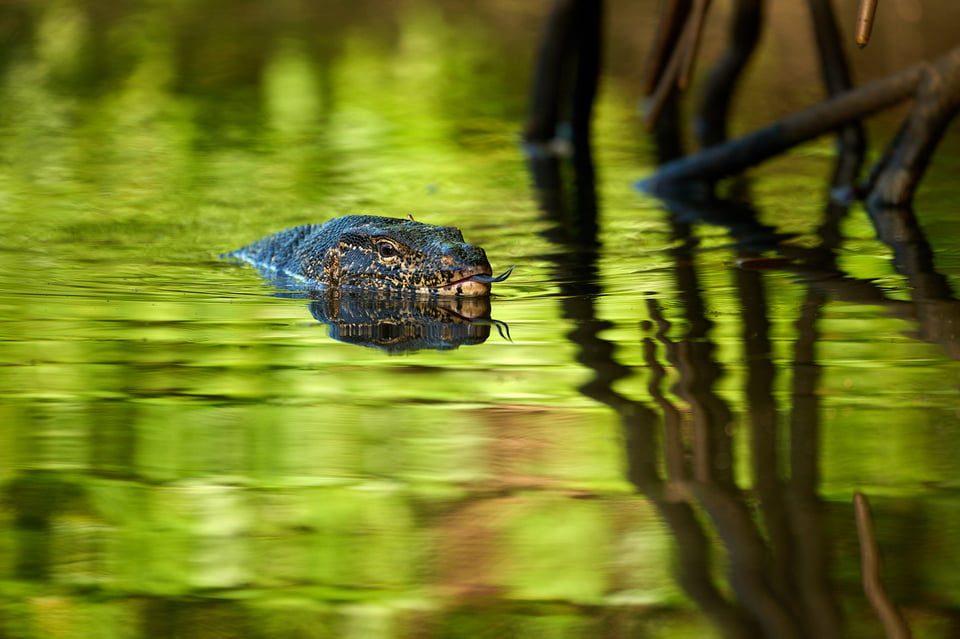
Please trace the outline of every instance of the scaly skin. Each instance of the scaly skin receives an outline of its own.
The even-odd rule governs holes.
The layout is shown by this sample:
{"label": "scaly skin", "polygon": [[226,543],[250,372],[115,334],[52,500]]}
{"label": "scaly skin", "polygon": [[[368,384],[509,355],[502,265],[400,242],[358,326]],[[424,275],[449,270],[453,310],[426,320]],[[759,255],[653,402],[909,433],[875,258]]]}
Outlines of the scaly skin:
{"label": "scaly skin", "polygon": [[261,269],[292,277],[303,282],[306,286],[408,292],[435,295],[481,296],[489,294],[490,282],[470,279],[474,276],[490,276],[492,271],[483,249],[465,243],[460,229],[420,223],[412,220],[362,215],[351,215],[334,219],[322,224],[303,225],[273,234],[223,256],[244,260]]}

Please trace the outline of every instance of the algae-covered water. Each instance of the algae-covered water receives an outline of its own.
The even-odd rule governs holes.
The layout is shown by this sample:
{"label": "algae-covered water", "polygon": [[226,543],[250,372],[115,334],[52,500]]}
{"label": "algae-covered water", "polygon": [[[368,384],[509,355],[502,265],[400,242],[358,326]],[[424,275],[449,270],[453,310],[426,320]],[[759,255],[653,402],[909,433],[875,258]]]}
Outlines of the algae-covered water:
{"label": "algae-covered water", "polygon": [[[537,34],[547,6],[501,3],[97,2],[20,0],[0,6],[0,617],[0,636],[21,638],[100,637],[698,637],[881,636],[881,621],[860,583],[861,551],[877,543],[881,585],[917,637],[950,638],[960,632],[960,509],[956,463],[960,450],[960,372],[955,289],[960,283],[960,142],[954,129],[944,141],[917,201],[918,236],[902,254],[878,240],[866,212],[855,205],[837,226],[842,241],[828,244],[822,231],[834,145],[818,140],[752,172],[749,192],[759,220],[801,253],[835,245],[827,271],[778,261],[744,262],[744,231],[701,223],[634,189],[634,182],[654,171],[653,149],[637,118],[640,57],[652,34],[651,2],[620,3],[608,13],[611,37],[596,121],[598,249],[545,210],[518,144]],[[379,304],[359,297],[307,299],[272,288],[253,270],[217,256],[282,228],[359,212],[461,227],[467,240],[484,247],[496,273],[517,266],[489,300]],[[816,59],[800,60],[792,13],[782,8],[748,80],[734,129],[746,130],[818,98]],[[949,3],[931,3],[910,27],[927,36],[893,38],[885,25],[854,67],[867,78],[929,54],[951,39]],[[870,500],[874,534],[859,538],[853,500],[858,491]],[[896,125],[890,114],[871,124],[875,151]],[[721,8],[704,49],[715,53],[724,28]]]}

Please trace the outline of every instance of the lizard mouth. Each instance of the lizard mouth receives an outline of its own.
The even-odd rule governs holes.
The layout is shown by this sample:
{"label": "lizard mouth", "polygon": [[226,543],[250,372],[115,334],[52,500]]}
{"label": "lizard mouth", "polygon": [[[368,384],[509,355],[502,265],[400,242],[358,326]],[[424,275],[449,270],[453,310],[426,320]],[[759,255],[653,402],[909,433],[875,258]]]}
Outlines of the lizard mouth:
{"label": "lizard mouth", "polygon": [[436,289],[440,294],[447,294],[467,296],[476,296],[488,294],[492,283],[506,280],[512,272],[515,267],[513,266],[500,275],[494,276],[491,274],[483,272],[474,273],[441,286]]}

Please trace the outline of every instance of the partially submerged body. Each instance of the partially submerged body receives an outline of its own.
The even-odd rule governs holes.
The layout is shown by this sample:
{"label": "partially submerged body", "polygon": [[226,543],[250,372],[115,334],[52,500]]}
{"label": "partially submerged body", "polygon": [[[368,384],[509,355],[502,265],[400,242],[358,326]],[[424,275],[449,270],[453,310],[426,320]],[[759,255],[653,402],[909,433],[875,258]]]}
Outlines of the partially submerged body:
{"label": "partially submerged body", "polygon": [[223,256],[248,261],[257,268],[302,282],[304,286],[315,288],[329,287],[438,295],[480,296],[489,294],[491,282],[505,280],[511,271],[495,278],[483,249],[466,243],[459,229],[426,224],[407,219],[360,215],[351,215],[334,219],[322,224],[302,225],[273,234]]}

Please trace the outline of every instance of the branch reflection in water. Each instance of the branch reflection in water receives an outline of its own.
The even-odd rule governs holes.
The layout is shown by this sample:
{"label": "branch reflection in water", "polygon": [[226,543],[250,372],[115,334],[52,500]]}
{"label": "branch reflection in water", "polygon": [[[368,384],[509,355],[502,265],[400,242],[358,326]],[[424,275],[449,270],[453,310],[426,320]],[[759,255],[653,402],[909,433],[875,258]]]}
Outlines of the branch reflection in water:
{"label": "branch reflection in water", "polygon": [[[603,293],[597,267],[597,208],[588,149],[574,155],[575,182],[567,183],[561,176],[561,161],[546,154],[530,154],[530,167],[542,212],[554,224],[547,235],[564,249],[555,254],[555,280],[560,283],[564,317],[576,325],[567,337],[578,346],[578,361],[593,371],[593,378],[578,389],[585,395],[614,409],[622,423],[629,482],[655,505],[676,542],[678,583],[726,637],[841,637],[846,631],[839,610],[854,593],[844,593],[831,579],[829,558],[838,535],[827,526],[824,503],[819,496],[821,420],[819,389],[822,371],[816,357],[822,306],[831,299],[886,307],[891,315],[915,321],[919,338],[942,345],[954,359],[960,355],[956,329],[960,306],[945,278],[934,269],[931,250],[910,208],[872,212],[880,237],[894,250],[897,268],[910,282],[911,301],[892,300],[875,282],[851,276],[837,267],[836,249],[844,242],[838,228],[847,211],[843,204],[830,202],[814,248],[792,246],[788,237],[757,221],[756,211],[747,203],[702,196],[698,199],[665,201],[674,243],[672,269],[685,331],[679,339],[652,293],[647,308],[649,318],[639,321],[649,392],[648,398],[628,397],[613,387],[633,371],[617,360],[614,344],[600,337],[612,324],[598,318],[595,301]],[[727,227],[741,267],[730,269],[741,310],[741,346],[747,374],[743,392],[747,407],[751,490],[738,488],[731,405],[716,390],[724,370],[718,359],[697,266],[698,248],[691,226],[699,222]],[[767,302],[765,269],[793,272],[807,287],[796,324],[790,365],[778,367],[771,356],[771,309]],[[723,543],[728,571],[725,585],[714,575],[713,537]],[[774,394],[775,379],[790,374],[789,407]],[[678,377],[676,384],[667,390],[668,368]],[[790,420],[781,424],[777,412],[787,410]]]}

